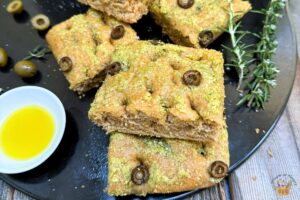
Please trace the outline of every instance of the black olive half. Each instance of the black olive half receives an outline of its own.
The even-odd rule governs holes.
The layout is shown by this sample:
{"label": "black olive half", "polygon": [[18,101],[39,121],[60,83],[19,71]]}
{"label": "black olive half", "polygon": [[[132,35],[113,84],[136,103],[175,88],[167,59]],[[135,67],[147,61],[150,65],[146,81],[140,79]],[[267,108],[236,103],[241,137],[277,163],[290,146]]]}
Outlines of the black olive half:
{"label": "black olive half", "polygon": [[125,32],[125,29],[123,25],[119,25],[115,27],[114,27],[112,31],[111,32],[111,38],[115,40],[120,39],[124,36]]}
{"label": "black olive half", "polygon": [[131,178],[132,182],[136,184],[137,185],[141,185],[147,183],[149,179],[149,173],[148,168],[144,165],[142,164],[136,167],[132,170]]}
{"label": "black olive half", "polygon": [[202,77],[199,71],[195,70],[190,70],[186,72],[185,72],[182,79],[183,79],[183,83],[187,85],[198,86],[200,85]]}
{"label": "black olive half", "polygon": [[216,161],[212,163],[209,169],[209,171],[210,175],[214,178],[223,178],[227,175],[228,169],[228,165],[222,161]]}

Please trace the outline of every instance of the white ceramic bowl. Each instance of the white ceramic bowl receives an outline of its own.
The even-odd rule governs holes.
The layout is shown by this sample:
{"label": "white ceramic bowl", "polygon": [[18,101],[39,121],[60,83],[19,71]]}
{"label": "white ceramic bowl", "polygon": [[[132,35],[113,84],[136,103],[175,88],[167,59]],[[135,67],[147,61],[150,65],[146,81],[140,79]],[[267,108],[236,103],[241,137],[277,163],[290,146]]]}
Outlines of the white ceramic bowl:
{"label": "white ceramic bowl", "polygon": [[0,173],[13,174],[24,172],[32,169],[36,167],[45,161],[55,150],[58,146],[63,136],[65,128],[66,120],[66,116],[64,108],[61,102],[55,94],[46,89],[40,87],[32,86],[23,86],[11,90],[0,95],[0,128],[4,122],[10,114],[19,109],[25,106],[36,105],[42,107],[48,111],[52,116],[54,120],[55,124],[55,132],[51,142],[47,148],[41,153],[35,157],[27,160],[15,160],[7,156],[2,152],[0,147]]}

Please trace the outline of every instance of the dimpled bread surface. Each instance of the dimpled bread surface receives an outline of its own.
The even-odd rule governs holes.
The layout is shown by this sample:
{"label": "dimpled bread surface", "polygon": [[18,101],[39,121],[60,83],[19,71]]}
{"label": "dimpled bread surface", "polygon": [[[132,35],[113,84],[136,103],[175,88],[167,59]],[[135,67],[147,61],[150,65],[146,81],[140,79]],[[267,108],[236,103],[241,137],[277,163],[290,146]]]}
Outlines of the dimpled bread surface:
{"label": "dimpled bread surface", "polygon": [[88,5],[97,10],[104,12],[110,16],[112,16],[121,21],[128,23],[135,23],[144,15],[148,13],[148,7],[152,1],[153,0],[80,0],[78,1],[82,3]]}
{"label": "dimpled bread surface", "polygon": [[[93,122],[102,127],[108,132],[118,131],[124,133],[170,138],[175,138],[199,141],[212,141],[217,138],[223,123],[224,101],[223,58],[221,53],[214,50],[200,49],[196,49],[161,43],[152,41],[148,42],[144,41],[138,41],[125,46],[119,46],[114,53],[112,58],[112,62],[120,62],[122,66],[122,71],[113,76],[108,76],[102,86],[98,91],[89,111],[89,117]],[[195,70],[201,73],[201,82],[199,86],[194,86],[183,84],[183,74],[190,70]]]}
{"label": "dimpled bread surface", "polygon": [[[209,168],[214,161],[221,161],[225,163],[229,166],[228,137],[225,126],[218,135],[216,142],[210,143],[201,143],[183,140],[142,137],[119,133],[113,133],[110,138],[108,157],[109,176],[108,177],[108,193],[111,195],[121,196],[134,194],[143,196],[147,194],[160,193],[169,193],[187,191],[196,189],[209,187],[214,185],[222,180],[222,178],[215,178],[210,175]],[[149,180],[145,183],[137,186],[131,179],[133,169],[142,164],[147,167],[149,174]]]}
{"label": "dimpled bread surface", "polygon": [[[205,47],[215,40],[219,36],[221,35],[228,24],[229,16],[228,12],[229,6],[227,0],[194,0],[194,4],[189,8],[183,8],[178,5],[178,0],[154,0],[149,9],[157,24],[163,27],[163,32],[169,36],[173,42],[180,45],[198,48]],[[252,8],[248,1],[237,0],[233,0],[233,9],[237,16],[235,20],[238,20]],[[205,38],[205,34],[201,34],[206,32],[208,31],[212,34],[210,39]],[[207,40],[204,42],[198,41],[200,40]]]}
{"label": "dimpled bread surface", "polygon": [[[76,15],[65,21],[55,26],[47,33],[46,38],[50,48],[58,63],[62,57],[69,57],[73,64],[72,69],[64,74],[70,85],[70,89],[79,93],[82,93],[99,86],[104,79],[106,73],[102,73],[107,65],[111,62],[111,56],[116,46],[122,44],[127,44],[137,39],[136,33],[130,26],[125,24],[94,10],[90,9],[86,14],[82,14]],[[120,39],[116,40],[112,40],[110,35],[113,28],[119,25],[123,25],[125,28],[125,35]]]}

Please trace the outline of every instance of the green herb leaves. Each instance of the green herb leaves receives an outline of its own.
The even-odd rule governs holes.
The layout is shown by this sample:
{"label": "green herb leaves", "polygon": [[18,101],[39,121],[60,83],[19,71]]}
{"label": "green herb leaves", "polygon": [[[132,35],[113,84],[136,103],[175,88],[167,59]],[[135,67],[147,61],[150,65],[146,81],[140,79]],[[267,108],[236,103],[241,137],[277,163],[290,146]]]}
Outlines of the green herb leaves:
{"label": "green herb leaves", "polygon": [[235,23],[237,20],[237,16],[233,9],[233,5],[232,0],[226,0],[229,4],[229,16],[228,29],[224,31],[230,34],[231,44],[232,47],[228,47],[223,45],[224,48],[232,54],[231,61],[231,63],[226,66],[234,67],[236,70],[238,74],[239,78],[237,89],[238,91],[242,91],[241,90],[242,83],[248,71],[248,67],[254,60],[252,54],[253,53],[247,50],[247,49],[253,45],[247,45],[242,42],[242,38],[250,32],[240,31],[239,32],[240,25],[241,27],[241,22]]}
{"label": "green herb leaves", "polygon": [[[228,51],[232,53],[233,57],[229,66],[234,66],[239,75],[239,81],[237,89],[244,93],[241,99],[236,105],[241,105],[245,104],[249,107],[256,109],[264,108],[264,104],[270,99],[270,89],[276,86],[276,78],[279,71],[272,59],[277,50],[276,31],[278,21],[285,6],[285,0],[271,0],[268,8],[260,11],[255,11],[255,13],[259,13],[264,15],[265,19],[263,22],[263,30],[259,35],[253,34],[259,37],[260,41],[256,45],[255,50],[249,49],[250,45],[247,45],[241,42],[242,38],[249,32],[243,32],[239,31],[240,23],[236,24],[234,20],[235,14],[232,8],[232,0],[227,0],[230,6],[229,12],[230,18],[227,32],[230,34],[232,48],[225,47]],[[253,70],[249,71],[249,65],[256,60],[256,65]],[[242,84],[247,86],[242,91],[241,89]],[[247,74],[247,82],[243,83]]]}
{"label": "green herb leaves", "polygon": [[277,49],[276,32],[277,24],[279,20],[282,16],[281,14],[285,6],[285,1],[281,0],[271,0],[268,9],[262,10],[261,9],[260,13],[265,15],[264,26],[262,31],[260,34],[260,40],[256,47],[255,54],[258,63],[251,74],[252,78],[248,84],[247,90],[247,94],[239,101],[237,105],[241,105],[247,102],[247,106],[256,109],[264,108],[264,103],[268,101],[271,97],[270,93],[270,89],[276,86],[276,78],[279,71],[272,59]]}
{"label": "green herb leaves", "polygon": [[39,59],[44,58],[45,55],[52,52],[50,50],[48,47],[44,47],[40,45],[38,45],[38,46],[33,49],[33,50],[28,52],[28,55],[22,60],[29,60],[33,58],[35,58]]}

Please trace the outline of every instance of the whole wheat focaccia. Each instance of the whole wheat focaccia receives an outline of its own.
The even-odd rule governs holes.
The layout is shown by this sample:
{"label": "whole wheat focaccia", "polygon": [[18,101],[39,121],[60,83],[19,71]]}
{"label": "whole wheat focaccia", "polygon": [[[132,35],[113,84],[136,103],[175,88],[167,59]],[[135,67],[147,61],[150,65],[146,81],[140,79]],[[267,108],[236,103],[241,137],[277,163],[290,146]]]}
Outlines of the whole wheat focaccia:
{"label": "whole wheat focaccia", "polygon": [[153,0],[77,0],[80,2],[84,4],[88,5],[97,10],[104,12],[109,15],[114,17],[119,20],[128,23],[135,23],[144,15],[148,13],[148,7],[152,1]]}
{"label": "whole wheat focaccia", "polygon": [[171,138],[176,138],[200,141],[211,141],[215,139],[222,126],[224,106],[223,59],[222,54],[214,50],[198,49],[184,47],[152,41],[138,41],[126,46],[119,46],[114,53],[111,66],[112,65],[121,72],[113,76],[108,76],[102,86],[98,91],[89,111],[89,118],[98,125],[103,127],[107,132],[112,132],[117,131],[125,133]]}
{"label": "whole wheat focaccia", "polygon": [[214,185],[222,180],[227,173],[229,162],[228,137],[225,127],[219,135],[217,141],[210,143],[201,143],[183,140],[143,137],[119,133],[113,133],[110,138],[108,157],[109,176],[108,177],[108,192],[110,195],[123,196],[133,194],[144,196],[147,194],[160,193],[167,193],[180,192],[209,187]]}
{"label": "whole wheat focaccia", "polygon": [[94,10],[90,10],[85,14],[81,14],[74,16],[67,20],[55,26],[47,33],[46,38],[49,45],[59,65],[70,85],[70,89],[79,93],[85,92],[94,87],[98,87],[103,80],[106,74],[105,71],[106,67],[111,61],[112,54],[116,46],[122,44],[127,44],[137,39],[136,33],[130,26],[125,24]]}
{"label": "whole wheat focaccia", "polygon": [[[228,9],[230,8],[227,0],[154,0],[149,9],[157,24],[163,27],[163,32],[169,36],[173,42],[180,45],[198,48],[205,47],[208,45],[221,35],[228,25],[229,15]],[[236,14],[236,20],[238,20],[252,8],[248,1],[238,0],[233,0],[233,8]]]}

